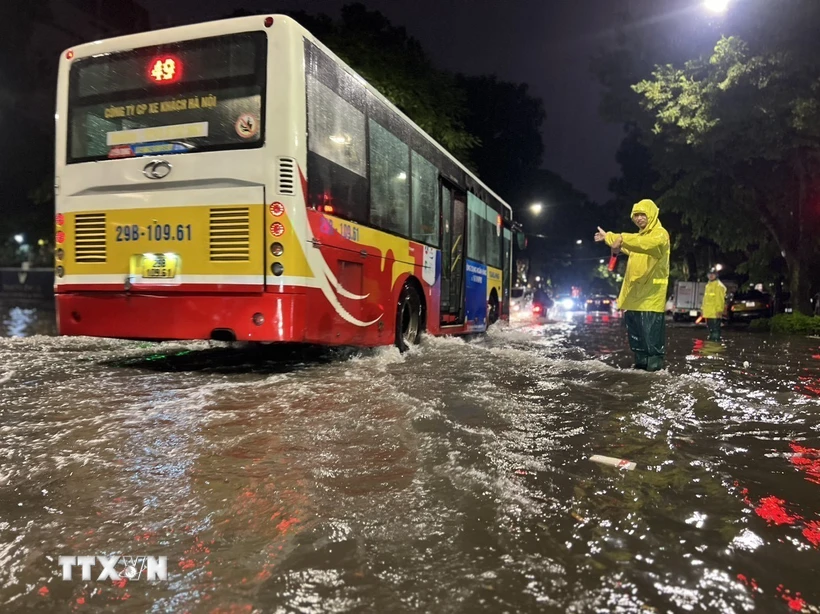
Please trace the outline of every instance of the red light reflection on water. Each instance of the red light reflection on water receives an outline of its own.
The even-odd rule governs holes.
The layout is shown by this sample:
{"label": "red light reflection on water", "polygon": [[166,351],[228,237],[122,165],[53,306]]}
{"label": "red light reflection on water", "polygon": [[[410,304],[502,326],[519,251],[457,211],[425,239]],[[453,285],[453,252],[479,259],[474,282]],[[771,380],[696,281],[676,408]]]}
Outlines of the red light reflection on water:
{"label": "red light reflection on water", "polygon": [[800,591],[796,593],[792,596],[791,592],[782,585],[777,586],[776,592],[787,604],[790,609],[800,612],[806,606],[806,602],[802,599]]}
{"label": "red light reflection on water", "polygon": [[[787,509],[788,502],[774,495],[763,496],[756,505],[750,498],[748,488],[743,487],[740,491],[744,503],[753,508],[756,515],[767,521],[767,524],[777,526],[781,525],[794,526],[802,525],[802,535],[815,549],[820,549],[820,521],[814,520],[808,520],[796,513]],[[811,483],[820,485],[820,449],[803,446],[793,441],[789,443],[792,453],[789,457],[789,461],[796,469],[805,473],[805,479]],[[739,482],[735,481],[735,486],[740,488]],[[820,513],[819,509],[814,513]]]}
{"label": "red light reflection on water", "polygon": [[[778,526],[783,525],[796,527],[802,524],[802,536],[815,548],[820,548],[820,522],[813,520],[807,521],[800,515],[787,509],[788,502],[774,495],[769,495],[761,498],[756,506],[750,498],[748,488],[743,487],[740,491],[744,503],[754,508],[755,514],[766,521],[769,526]],[[790,446],[794,452],[789,461],[801,470],[805,469],[806,463],[810,463],[812,471],[820,468],[815,466],[815,461],[805,456],[813,456],[820,457],[820,450],[805,447],[791,441]],[[793,593],[781,583],[776,590],[776,595],[784,601],[791,610],[800,612],[809,606],[798,591]],[[752,590],[753,597],[757,592],[762,592],[754,578],[748,578],[743,574],[738,574],[737,579]],[[739,488],[739,483],[735,481],[735,486]]]}
{"label": "red light reflection on water", "polygon": [[759,504],[755,509],[755,513],[762,518],[773,524],[778,525],[784,524],[793,525],[800,518],[789,514],[785,507],[785,501],[774,496],[769,496],[761,499]]}
{"label": "red light reflection on water", "polygon": [[789,460],[798,470],[805,472],[807,481],[820,485],[820,449],[805,447],[791,441],[790,446],[794,453]]}
{"label": "red light reflection on water", "polygon": [[795,390],[809,397],[813,397],[817,396],[820,397],[820,377],[808,376],[798,376],[799,384],[795,386]]}

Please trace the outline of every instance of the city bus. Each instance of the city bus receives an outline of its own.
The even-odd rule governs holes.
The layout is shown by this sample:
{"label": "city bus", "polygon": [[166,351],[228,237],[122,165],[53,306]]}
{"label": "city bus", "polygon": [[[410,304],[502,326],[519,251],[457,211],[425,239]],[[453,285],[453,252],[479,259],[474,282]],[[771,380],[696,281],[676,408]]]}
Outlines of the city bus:
{"label": "city bus", "polygon": [[210,22],[108,39],[67,49],[60,58],[56,119],[55,236],[55,291],[59,334],[154,340],[212,340],[371,346],[397,344],[402,350],[418,342],[422,331],[433,335],[481,332],[497,319],[508,317],[514,228],[511,207],[298,23],[285,15],[262,16]]}

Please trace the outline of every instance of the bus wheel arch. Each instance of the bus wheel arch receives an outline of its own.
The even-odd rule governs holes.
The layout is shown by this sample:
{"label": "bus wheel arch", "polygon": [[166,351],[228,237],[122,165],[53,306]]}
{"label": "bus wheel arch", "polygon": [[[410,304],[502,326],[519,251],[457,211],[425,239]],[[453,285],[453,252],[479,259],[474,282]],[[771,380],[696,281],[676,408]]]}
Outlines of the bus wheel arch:
{"label": "bus wheel arch", "polygon": [[427,309],[425,295],[421,283],[414,276],[408,276],[402,284],[396,304],[395,343],[401,352],[407,351],[410,345],[417,345],[420,341],[421,333],[425,330]]}
{"label": "bus wheel arch", "polygon": [[498,295],[496,290],[494,287],[491,291],[488,301],[487,324],[488,326],[494,324],[499,319],[500,313],[499,309],[500,305]]}

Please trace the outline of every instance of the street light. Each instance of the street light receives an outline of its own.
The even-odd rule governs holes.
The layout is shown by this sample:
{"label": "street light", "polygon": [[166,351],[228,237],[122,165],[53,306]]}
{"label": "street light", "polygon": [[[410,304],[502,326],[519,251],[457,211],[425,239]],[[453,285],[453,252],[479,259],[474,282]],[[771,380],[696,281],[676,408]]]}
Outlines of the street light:
{"label": "street light", "polygon": [[723,270],[723,265],[721,264],[717,264],[715,267],[716,271],[720,271]]}
{"label": "street light", "polygon": [[18,244],[22,244],[24,241],[24,235],[22,234],[16,234],[15,236],[14,234],[14,239]]}
{"label": "street light", "polygon": [[576,242],[577,245],[582,245],[583,241],[580,239],[579,238]]}
{"label": "street light", "polygon": [[721,14],[726,12],[730,3],[730,0],[704,0],[704,4],[705,8],[714,13]]}
{"label": "street light", "polygon": [[530,204],[530,209],[533,214],[538,215],[542,212],[543,208],[543,204],[541,203],[535,203],[531,205]]}
{"label": "street light", "polygon": [[536,276],[535,279],[536,283],[540,283],[541,279],[540,276]]}

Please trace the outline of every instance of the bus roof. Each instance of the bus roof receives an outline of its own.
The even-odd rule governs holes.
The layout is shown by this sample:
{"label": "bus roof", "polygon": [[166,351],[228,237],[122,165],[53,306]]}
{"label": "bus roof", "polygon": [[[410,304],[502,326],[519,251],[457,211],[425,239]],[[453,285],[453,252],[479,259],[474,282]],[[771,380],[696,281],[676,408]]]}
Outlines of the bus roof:
{"label": "bus roof", "polygon": [[[275,20],[283,20],[287,23],[298,28],[303,34],[307,38],[361,83],[372,94],[422,135],[453,162],[477,184],[483,188],[508,210],[512,220],[512,207],[489,187],[445,148],[404,113],[304,27],[291,17],[283,14],[260,14],[253,16],[215,20],[116,37],[81,44],[70,48],[77,58],[115,52],[121,50],[156,44],[154,39],[158,36],[176,41],[190,40],[206,36],[216,36],[222,33],[221,25],[229,23],[243,26],[235,31],[263,29],[261,20],[271,16]],[[61,55],[65,58],[69,49]]]}

